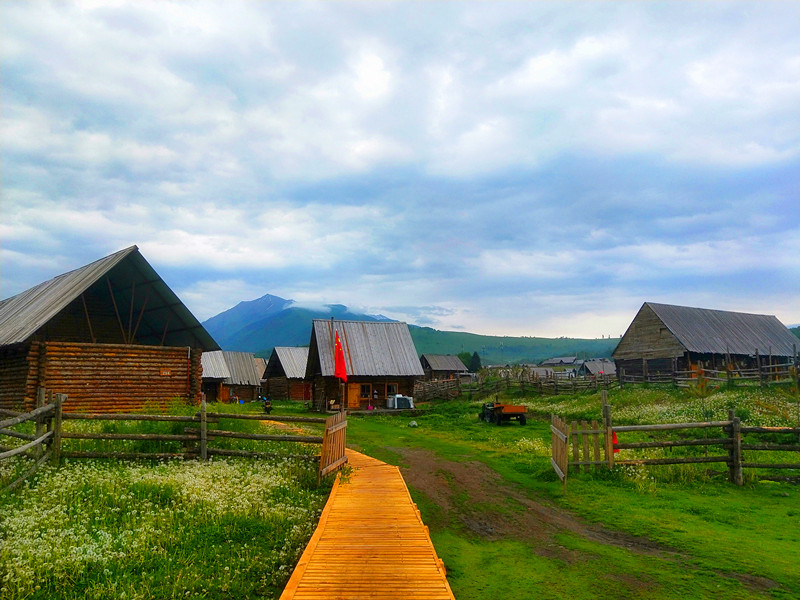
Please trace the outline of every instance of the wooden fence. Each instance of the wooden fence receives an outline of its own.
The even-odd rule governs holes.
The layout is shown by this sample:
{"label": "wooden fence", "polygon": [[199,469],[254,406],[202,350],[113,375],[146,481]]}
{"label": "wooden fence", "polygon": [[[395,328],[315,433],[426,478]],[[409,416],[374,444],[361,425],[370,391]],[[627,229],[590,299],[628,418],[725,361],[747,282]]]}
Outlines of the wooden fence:
{"label": "wooden fence", "polygon": [[[800,427],[766,427],[744,426],[733,410],[729,411],[728,420],[690,423],[655,424],[618,426],[612,425],[611,410],[604,391],[603,396],[603,422],[573,421],[570,425],[555,415],[552,416],[553,445],[551,462],[560,479],[565,482],[569,468],[588,470],[603,467],[612,468],[616,465],[663,465],[705,463],[724,463],[728,466],[730,482],[743,485],[743,468],[800,470],[800,460],[796,463],[771,463],[746,461],[744,451],[763,451],[800,452],[800,444],[797,443]],[[622,443],[616,442],[617,434],[632,432],[658,432],[693,429],[707,430],[721,428],[726,437],[705,437],[701,438]],[[615,453],[621,450],[690,447],[720,447],[722,452],[714,455],[673,457],[665,458],[615,459]],[[793,435],[794,441],[779,443],[743,443],[743,435],[757,436],[764,435]],[[569,443],[572,443],[572,459],[567,459],[564,467],[564,454],[569,456]]]}
{"label": "wooden fence", "polygon": [[[214,455],[260,458],[288,457],[320,461],[319,476],[322,477],[342,466],[346,461],[346,413],[338,413],[330,418],[208,412],[205,401],[201,403],[200,411],[194,415],[174,415],[126,413],[62,413],[61,407],[67,396],[58,394],[54,402],[44,405],[28,413],[19,413],[0,408],[0,415],[13,417],[0,422],[0,434],[29,441],[27,444],[11,449],[0,448],[0,460],[24,454],[37,460],[34,466],[6,489],[16,487],[48,458],[57,464],[61,458],[172,459],[185,459],[198,458],[205,460]],[[142,433],[74,432],[64,430],[62,423],[69,420],[119,421],[176,422],[199,425],[195,427],[184,427],[184,434]],[[208,424],[218,424],[222,419],[259,420],[296,423],[320,423],[325,425],[323,436],[279,434],[263,434],[209,429]],[[183,452],[68,451],[62,449],[62,439],[157,441],[183,442]],[[321,455],[284,454],[212,447],[209,441],[220,438],[322,444]],[[37,434],[29,434],[13,431],[9,427],[36,419]],[[48,451],[33,454],[46,443]],[[40,397],[45,397],[42,389]]]}
{"label": "wooden fence", "polygon": [[415,381],[413,395],[416,401],[424,401],[436,399],[452,399],[457,397],[461,392],[461,383],[459,378],[454,379],[425,381]]}
{"label": "wooden fence", "polygon": [[[40,466],[49,460],[57,464],[60,459],[62,407],[67,396],[61,394],[54,394],[42,388],[38,388],[36,408],[29,412],[19,412],[0,408],[0,417],[10,417],[0,421],[0,440],[3,436],[23,440],[27,443],[11,448],[0,446],[0,461],[22,455],[35,460],[34,464],[12,482],[6,486],[5,490],[10,491],[22,484],[25,480],[38,470]],[[35,421],[35,432],[31,434],[17,431],[11,428],[30,421]]]}
{"label": "wooden fence", "polygon": [[618,381],[614,375],[602,375],[595,377],[577,377],[567,378],[559,376],[550,376],[542,378],[535,377],[530,379],[516,379],[510,377],[487,381],[476,384],[462,386],[462,393],[470,393],[474,399],[478,400],[506,390],[518,390],[523,393],[530,393],[545,396],[586,393],[595,393],[601,390],[607,390],[618,386]]}
{"label": "wooden fence", "polygon": [[672,384],[677,387],[704,387],[710,385],[725,385],[732,387],[743,385],[758,385],[762,387],[777,384],[798,382],[798,367],[792,362],[773,364],[769,362],[756,368],[746,369],[729,368],[724,370],[704,368],[700,368],[693,370],[674,370],[666,372],[645,373],[641,375],[627,374],[624,369],[620,369],[619,378],[620,385],[643,383],[663,383]]}

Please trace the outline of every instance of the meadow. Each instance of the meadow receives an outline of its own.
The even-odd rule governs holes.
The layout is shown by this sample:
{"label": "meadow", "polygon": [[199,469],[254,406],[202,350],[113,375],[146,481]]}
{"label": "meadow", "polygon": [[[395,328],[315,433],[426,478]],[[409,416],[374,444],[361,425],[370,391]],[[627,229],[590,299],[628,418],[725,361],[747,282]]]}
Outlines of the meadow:
{"label": "meadow", "polygon": [[[208,461],[134,461],[67,459],[60,468],[46,466],[18,490],[0,496],[0,596],[3,600],[44,599],[123,598],[128,599],[277,597],[314,530],[332,483],[331,477],[318,484],[316,462],[287,457],[269,461],[233,458],[214,458]],[[70,421],[67,426],[74,431],[139,431],[173,433],[180,424]],[[179,451],[174,442],[114,441],[113,450],[146,451]],[[318,453],[318,446],[261,442],[256,449],[290,453]],[[225,429],[246,428],[266,432],[275,429],[258,421],[224,421]],[[92,440],[68,440],[65,449],[99,450],[104,443]],[[19,467],[5,463],[0,478],[8,480]],[[224,411],[259,409],[255,404],[242,407],[226,406]],[[182,413],[196,409],[175,406],[171,412]],[[252,446],[255,450],[257,442],[240,442],[237,447]],[[229,440],[219,440],[219,447],[231,444]]]}
{"label": "meadow", "polygon": [[[550,412],[572,419],[600,419],[600,394],[551,397],[515,395],[509,400],[525,404],[534,416],[525,427],[512,422],[501,427],[478,421],[479,402],[463,398],[427,405],[422,415],[351,415],[348,428],[348,445],[400,467],[447,569],[455,598],[497,600],[527,598],[800,598],[800,488],[789,482],[759,481],[760,471],[749,471],[742,488],[729,484],[724,468],[699,465],[627,467],[570,474],[566,491],[550,467]],[[313,530],[332,482],[317,483],[314,462],[285,457],[269,461],[246,459],[159,462],[67,459],[59,470],[48,466],[16,492],[0,496],[0,598],[277,598]],[[724,418],[731,407],[750,425],[796,425],[798,405],[794,392],[783,388],[722,390],[702,396],[669,388],[635,386],[609,392],[615,424],[691,421]],[[178,424],[70,422],[70,426],[116,432],[138,428],[176,433]],[[275,443],[269,448],[288,453],[316,453],[319,447]],[[259,421],[228,421],[219,426],[275,429]],[[276,403],[277,414],[304,414],[301,404]],[[146,450],[152,442],[122,442],[129,450]],[[93,440],[68,440],[75,448],[92,449]],[[224,410],[259,410],[254,404]],[[797,453],[787,453],[786,461],[797,462]]]}

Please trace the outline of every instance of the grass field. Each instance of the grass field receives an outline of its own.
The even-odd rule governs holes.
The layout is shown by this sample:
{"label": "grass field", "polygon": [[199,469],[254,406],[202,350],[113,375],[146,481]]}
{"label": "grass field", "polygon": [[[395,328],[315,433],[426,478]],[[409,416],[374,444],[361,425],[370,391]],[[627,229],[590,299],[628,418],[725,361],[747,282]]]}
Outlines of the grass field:
{"label": "grass field", "polygon": [[[499,427],[477,421],[478,404],[456,401],[438,405],[428,413],[414,418],[418,427],[408,427],[411,417],[351,417],[349,439],[370,454],[401,466],[445,564],[457,599],[552,598],[798,598],[800,589],[800,488],[786,483],[758,482],[752,473],[742,489],[727,483],[727,474],[692,465],[606,469],[591,473],[571,474],[566,494],[549,464],[551,434],[546,420],[532,420],[524,427],[512,423]],[[796,402],[784,391],[739,390],[697,398],[688,393],[638,387],[610,393],[616,423],[691,421],[726,415],[729,407],[747,414],[749,422],[763,424],[796,424]],[[542,415],[555,411],[569,418],[600,418],[600,395],[550,398],[515,398]]]}
{"label": "grass field", "polygon": [[[457,599],[582,598],[800,598],[800,489],[797,485],[760,481],[751,471],[743,488],[731,485],[721,467],[716,472],[704,466],[626,467],[571,474],[566,493],[550,467],[550,412],[572,419],[600,418],[600,395],[514,398],[542,418],[497,427],[478,421],[479,403],[459,400],[429,406],[424,414],[351,416],[348,429],[349,445],[400,467],[448,570],[448,577]],[[313,463],[283,459],[268,463],[248,459],[216,460],[208,462],[132,462],[71,460],[58,470],[47,467],[16,493],[0,496],[0,598],[276,598],[310,535],[330,489],[330,481],[317,485]],[[667,422],[724,418],[731,407],[750,424],[793,425],[798,422],[796,397],[785,390],[737,390],[701,397],[669,389],[635,387],[609,393],[616,424]],[[143,427],[177,434],[177,425],[72,422],[69,427],[120,431]],[[272,427],[261,423],[225,420],[224,429]],[[275,403],[278,414],[304,412],[303,405]],[[127,450],[155,449],[150,442],[125,442]],[[96,449],[96,441],[67,441],[75,448]],[[258,411],[258,406],[247,405],[223,410]],[[298,445],[274,445],[288,453],[298,451]],[[795,452],[785,462],[800,462]]]}
{"label": "grass field", "polygon": [[[278,596],[315,527],[330,489],[331,480],[317,484],[316,462],[286,458],[267,461],[216,458],[208,462],[192,461],[159,462],[73,459],[65,461],[60,469],[46,466],[20,490],[0,496],[0,597],[4,600],[110,598],[143,599],[168,598],[272,598]],[[67,421],[67,430],[120,432],[125,431],[175,433],[186,424],[164,423]],[[132,451],[180,451],[176,442],[65,440],[64,449],[99,450],[103,448]],[[242,441],[236,446],[290,453],[318,453],[319,446]],[[257,421],[237,421],[223,420],[224,429],[252,429],[267,432],[274,429]],[[259,410],[256,405],[222,407],[225,412]],[[9,473],[0,473],[0,479],[9,480],[18,468],[3,462]],[[175,406],[171,412],[191,412],[197,408]],[[217,446],[229,445],[230,440],[220,440]]]}

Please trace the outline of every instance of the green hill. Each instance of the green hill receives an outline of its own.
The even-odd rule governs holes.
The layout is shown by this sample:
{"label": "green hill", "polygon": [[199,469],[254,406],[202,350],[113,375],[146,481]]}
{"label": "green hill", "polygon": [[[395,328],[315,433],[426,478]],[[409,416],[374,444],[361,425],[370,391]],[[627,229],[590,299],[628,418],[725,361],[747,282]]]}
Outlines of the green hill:
{"label": "green hill", "polygon": [[593,339],[493,336],[481,335],[463,332],[441,331],[426,327],[411,326],[410,331],[418,353],[455,354],[462,352],[478,352],[483,365],[498,364],[537,363],[551,357],[576,355],[580,358],[599,357],[610,357],[620,339]]}

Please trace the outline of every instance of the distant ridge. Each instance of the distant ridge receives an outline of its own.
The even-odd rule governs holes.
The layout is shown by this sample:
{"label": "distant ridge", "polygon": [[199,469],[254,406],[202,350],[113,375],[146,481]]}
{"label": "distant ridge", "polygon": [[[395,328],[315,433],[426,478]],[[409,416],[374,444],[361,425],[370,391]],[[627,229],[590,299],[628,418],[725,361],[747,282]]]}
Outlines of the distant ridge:
{"label": "distant ridge", "polygon": [[[275,346],[304,346],[309,344],[312,320],[322,318],[369,321],[392,321],[389,317],[355,312],[340,304],[330,304],[313,307],[304,306],[293,301],[268,294],[255,300],[244,301],[202,323],[223,349],[252,352],[259,356],[268,357]],[[497,364],[536,363],[554,356],[576,355],[584,357],[610,357],[619,339],[596,339],[489,336],[464,332],[444,331],[408,324],[418,353],[455,354],[462,352],[478,352],[484,365]]]}

